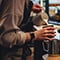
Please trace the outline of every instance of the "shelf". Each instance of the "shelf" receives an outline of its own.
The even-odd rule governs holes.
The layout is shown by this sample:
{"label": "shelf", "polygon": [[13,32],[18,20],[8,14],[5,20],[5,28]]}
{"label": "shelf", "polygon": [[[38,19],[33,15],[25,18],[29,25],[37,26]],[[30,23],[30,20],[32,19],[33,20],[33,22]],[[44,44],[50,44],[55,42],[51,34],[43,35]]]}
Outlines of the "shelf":
{"label": "shelf", "polygon": [[49,4],[49,6],[60,6],[60,4]]}

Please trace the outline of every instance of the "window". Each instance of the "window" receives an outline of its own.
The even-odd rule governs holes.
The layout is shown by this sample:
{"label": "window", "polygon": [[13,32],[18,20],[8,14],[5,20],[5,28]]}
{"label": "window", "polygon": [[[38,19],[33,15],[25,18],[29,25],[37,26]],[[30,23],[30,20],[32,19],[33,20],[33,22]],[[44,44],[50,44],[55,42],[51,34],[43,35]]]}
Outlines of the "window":
{"label": "window", "polygon": [[49,0],[49,19],[50,17],[49,23],[56,24],[56,25],[60,25],[60,0]]}

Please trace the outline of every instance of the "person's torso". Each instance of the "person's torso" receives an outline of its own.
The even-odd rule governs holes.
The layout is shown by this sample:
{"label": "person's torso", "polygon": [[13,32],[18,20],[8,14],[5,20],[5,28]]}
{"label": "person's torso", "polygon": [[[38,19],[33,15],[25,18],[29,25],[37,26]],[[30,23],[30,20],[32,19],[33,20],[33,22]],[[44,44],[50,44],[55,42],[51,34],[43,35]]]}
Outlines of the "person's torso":
{"label": "person's torso", "polygon": [[[0,23],[4,25],[4,29],[8,29],[7,30],[12,29],[18,29],[18,24],[19,26],[23,19],[24,8],[26,0],[4,0],[4,1],[1,8],[0,13],[1,11],[1,16],[0,17],[2,22]],[[8,28],[8,27],[9,27],[10,28]]]}

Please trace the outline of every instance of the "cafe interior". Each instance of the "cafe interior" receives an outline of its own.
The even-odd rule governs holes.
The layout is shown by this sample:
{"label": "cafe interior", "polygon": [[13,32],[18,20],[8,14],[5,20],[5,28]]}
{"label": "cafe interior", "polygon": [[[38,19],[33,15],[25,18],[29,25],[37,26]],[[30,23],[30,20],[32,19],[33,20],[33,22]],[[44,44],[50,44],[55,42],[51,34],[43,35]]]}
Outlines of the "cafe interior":
{"label": "cafe interior", "polygon": [[[56,36],[54,37],[55,39],[51,41],[40,41],[42,42],[38,41],[33,41],[26,43],[28,48],[25,50],[27,51],[23,50],[26,52],[23,52],[24,54],[23,60],[56,60],[60,60],[60,0],[35,0],[36,2],[34,3],[38,3],[43,7],[43,11],[38,14],[33,12],[32,10],[31,12],[30,19],[32,19],[33,23],[37,25],[38,26],[33,26],[37,29],[40,27],[45,25],[43,24],[51,25],[55,27],[56,29],[55,33],[56,31]],[[43,20],[43,23],[40,22]],[[41,14],[40,15],[40,16],[37,15]],[[40,19],[41,17],[41,21]],[[40,24],[41,26],[39,26]],[[44,19],[45,19],[45,20],[44,21]],[[37,21],[36,22],[36,20],[37,20]],[[41,25],[41,24],[42,24],[43,25]],[[42,56],[42,59],[41,58]]]}

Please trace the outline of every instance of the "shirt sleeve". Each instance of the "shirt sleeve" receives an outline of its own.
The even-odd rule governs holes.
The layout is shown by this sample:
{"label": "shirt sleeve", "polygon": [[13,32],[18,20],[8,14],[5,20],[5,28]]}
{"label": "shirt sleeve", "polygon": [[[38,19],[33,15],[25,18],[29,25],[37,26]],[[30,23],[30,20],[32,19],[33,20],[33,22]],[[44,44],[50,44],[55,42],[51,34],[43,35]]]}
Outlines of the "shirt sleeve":
{"label": "shirt sleeve", "polygon": [[[0,43],[2,46],[11,48],[16,45],[20,46],[24,44],[26,39],[26,34],[24,32],[20,31],[16,31],[18,30],[14,31],[11,31],[6,33],[5,31],[5,35],[4,33],[0,41]],[[1,40],[2,40],[2,41],[1,42]]]}
{"label": "shirt sleeve", "polygon": [[[0,45],[5,46],[5,47],[10,47],[10,48],[13,47],[13,46],[18,45],[20,46],[24,44],[26,40],[26,34],[24,32],[20,30],[19,26],[21,22],[23,17],[23,8],[24,8],[24,4],[25,2],[21,2],[26,0],[8,0],[8,3],[7,0],[4,0],[3,11],[2,13],[3,15],[1,16],[1,20],[3,21],[3,28],[4,28],[4,31],[1,33],[1,35],[0,35]],[[22,3],[20,4],[20,3]],[[21,4],[23,4],[21,5]],[[22,9],[22,10],[21,10]],[[1,22],[0,22],[1,23]],[[14,29],[14,30],[13,29]],[[12,31],[13,30],[13,31]]]}

